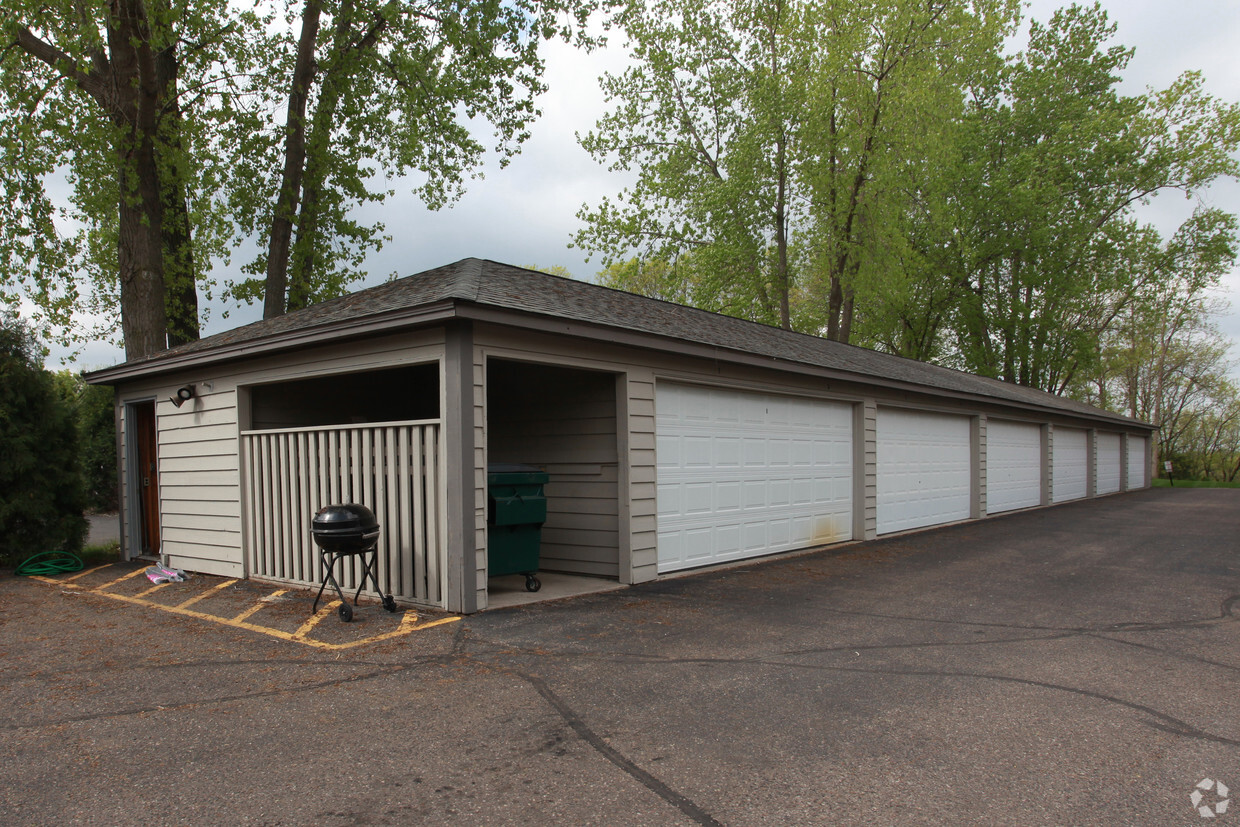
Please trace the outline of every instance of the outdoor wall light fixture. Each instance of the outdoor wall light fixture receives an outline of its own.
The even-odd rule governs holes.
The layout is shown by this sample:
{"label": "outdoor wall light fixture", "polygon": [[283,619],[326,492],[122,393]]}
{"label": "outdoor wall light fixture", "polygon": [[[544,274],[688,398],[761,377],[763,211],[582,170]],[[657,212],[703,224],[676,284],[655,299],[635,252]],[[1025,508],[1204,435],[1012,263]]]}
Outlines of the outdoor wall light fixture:
{"label": "outdoor wall light fixture", "polygon": [[196,394],[193,384],[181,386],[177,390],[174,396],[170,397],[170,401],[174,404],[175,407],[179,408],[187,401],[194,398]]}

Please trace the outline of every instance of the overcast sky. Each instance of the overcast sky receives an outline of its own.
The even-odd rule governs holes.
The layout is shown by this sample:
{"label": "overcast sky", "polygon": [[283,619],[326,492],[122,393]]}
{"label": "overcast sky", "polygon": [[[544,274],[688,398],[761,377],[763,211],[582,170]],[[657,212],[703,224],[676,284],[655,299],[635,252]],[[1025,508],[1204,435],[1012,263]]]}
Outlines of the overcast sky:
{"label": "overcast sky", "polygon": [[[551,89],[539,102],[543,113],[521,155],[504,170],[488,169],[485,179],[472,181],[466,194],[453,208],[431,214],[397,185],[397,196],[380,209],[394,241],[371,258],[366,286],[383,282],[392,274],[407,275],[472,256],[518,265],[563,266],[578,278],[591,279],[601,266],[567,245],[579,224],[576,215],[581,206],[622,188],[623,180],[592,161],[574,137],[591,129],[604,108],[596,80],[602,71],[622,69],[626,55],[618,39],[609,48],[588,55],[557,45],[549,49],[546,79]],[[1206,89],[1215,96],[1230,101],[1240,100],[1240,64],[1235,53],[1240,46],[1240,6],[1233,0],[1107,0],[1103,3],[1118,26],[1118,42],[1137,48],[1125,78],[1125,90],[1133,94],[1147,87],[1166,88],[1183,70],[1201,70],[1206,78]],[[1174,193],[1159,197],[1143,216],[1168,234],[1195,206]],[[212,306],[204,334],[216,333],[261,318],[261,308],[228,308]],[[1219,324],[1236,343],[1232,356],[1240,360],[1240,268],[1227,278],[1225,294],[1233,309]],[[122,362],[123,351],[101,343],[88,347],[73,366],[88,369]],[[1240,185],[1231,182],[1208,193],[1208,204],[1240,213]],[[1043,21],[1063,2],[1033,0],[1027,12]],[[48,366],[60,366],[63,353],[54,352]]]}

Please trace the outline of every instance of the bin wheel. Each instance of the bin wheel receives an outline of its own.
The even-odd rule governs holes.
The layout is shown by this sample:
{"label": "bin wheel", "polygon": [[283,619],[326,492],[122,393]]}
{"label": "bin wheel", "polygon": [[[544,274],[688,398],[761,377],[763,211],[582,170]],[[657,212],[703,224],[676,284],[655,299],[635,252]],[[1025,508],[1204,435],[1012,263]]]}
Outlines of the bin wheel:
{"label": "bin wheel", "polygon": [[540,590],[541,586],[541,582],[537,576],[533,575],[526,575],[526,590],[530,592],[536,592]]}
{"label": "bin wheel", "polygon": [[395,613],[397,610],[397,606],[394,599],[390,594],[383,597],[382,603],[385,610],[391,613]]}
{"label": "bin wheel", "polygon": [[338,608],[338,614],[342,622],[350,622],[353,617],[353,612],[352,608],[349,604],[342,602]]}

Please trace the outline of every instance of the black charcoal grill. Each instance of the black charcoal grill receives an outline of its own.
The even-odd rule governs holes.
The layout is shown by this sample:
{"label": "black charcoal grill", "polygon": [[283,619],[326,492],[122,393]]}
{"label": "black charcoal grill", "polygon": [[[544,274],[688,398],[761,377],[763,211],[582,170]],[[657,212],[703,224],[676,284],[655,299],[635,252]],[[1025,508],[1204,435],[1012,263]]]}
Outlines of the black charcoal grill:
{"label": "black charcoal grill", "polygon": [[353,602],[354,607],[369,576],[381,598],[383,606],[388,612],[395,612],[397,607],[392,595],[384,595],[377,576],[377,543],[381,529],[374,514],[368,507],[356,504],[334,504],[321,508],[312,521],[312,536],[319,547],[323,579],[311,611],[316,611],[319,600],[329,583],[341,599],[337,614],[344,623],[352,620],[353,610],[334,575],[336,561],[361,555],[362,574]]}

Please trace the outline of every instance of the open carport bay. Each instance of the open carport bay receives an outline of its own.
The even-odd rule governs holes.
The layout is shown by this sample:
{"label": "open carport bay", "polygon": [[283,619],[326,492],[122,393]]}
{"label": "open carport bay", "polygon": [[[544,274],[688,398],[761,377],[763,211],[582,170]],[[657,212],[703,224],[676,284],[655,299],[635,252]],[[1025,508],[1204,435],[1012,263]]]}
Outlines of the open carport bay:
{"label": "open carport bay", "polygon": [[1200,824],[1189,795],[1206,777],[1240,790],[1240,637],[1232,611],[1240,602],[1240,491],[1156,489],[650,583],[627,590],[481,615],[367,648],[328,653],[13,579],[0,581],[0,649],[4,654],[0,745],[8,757],[0,802],[3,823],[282,824]]}

